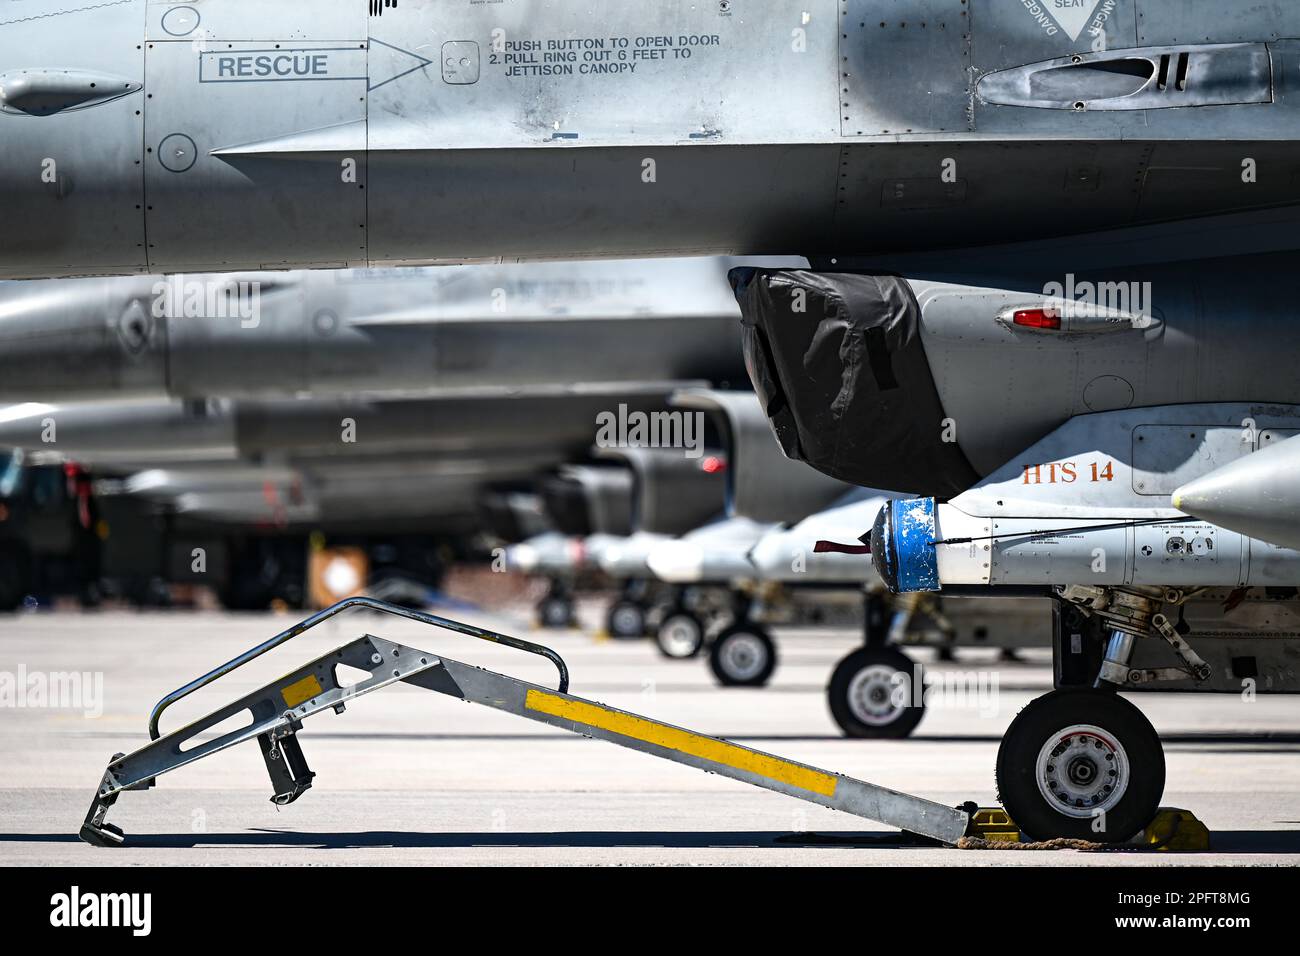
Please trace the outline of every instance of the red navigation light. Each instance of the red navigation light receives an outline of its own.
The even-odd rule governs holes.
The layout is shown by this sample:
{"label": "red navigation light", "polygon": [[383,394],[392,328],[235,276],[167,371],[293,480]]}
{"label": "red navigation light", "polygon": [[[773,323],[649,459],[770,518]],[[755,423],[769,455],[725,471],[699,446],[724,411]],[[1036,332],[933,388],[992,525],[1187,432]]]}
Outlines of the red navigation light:
{"label": "red navigation light", "polygon": [[709,456],[704,458],[701,464],[702,470],[708,474],[715,474],[724,470],[726,466],[725,460],[717,456]]}
{"label": "red navigation light", "polygon": [[1020,327],[1047,330],[1061,330],[1061,317],[1058,310],[1044,308],[1022,309],[1013,312],[1013,324]]}

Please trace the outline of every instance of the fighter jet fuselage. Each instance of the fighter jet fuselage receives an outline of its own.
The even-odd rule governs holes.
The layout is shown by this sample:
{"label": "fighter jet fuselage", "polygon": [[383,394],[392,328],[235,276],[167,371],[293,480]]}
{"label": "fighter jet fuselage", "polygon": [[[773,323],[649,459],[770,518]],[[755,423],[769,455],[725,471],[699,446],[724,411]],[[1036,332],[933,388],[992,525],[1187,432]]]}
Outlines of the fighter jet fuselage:
{"label": "fighter jet fuselage", "polygon": [[1020,240],[1290,204],[1295,198],[1290,154],[1300,111],[1285,79],[1297,56],[1300,7],[1116,0],[1060,5],[1052,12],[1006,1],[730,0],[615,5],[594,19],[589,4],[407,0],[393,5],[334,0],[307,3],[9,0],[0,14],[0,206],[10,227],[0,235],[0,276],[23,277],[729,252],[835,256]]}

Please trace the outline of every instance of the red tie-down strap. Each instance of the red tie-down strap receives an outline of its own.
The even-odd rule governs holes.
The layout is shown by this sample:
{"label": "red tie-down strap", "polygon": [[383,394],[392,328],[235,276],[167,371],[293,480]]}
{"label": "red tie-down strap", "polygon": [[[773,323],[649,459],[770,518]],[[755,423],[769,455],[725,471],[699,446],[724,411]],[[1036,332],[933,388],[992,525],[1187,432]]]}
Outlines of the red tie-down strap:
{"label": "red tie-down strap", "polygon": [[860,555],[871,553],[869,544],[847,544],[824,540],[817,540],[814,549],[814,553],[836,553]]}

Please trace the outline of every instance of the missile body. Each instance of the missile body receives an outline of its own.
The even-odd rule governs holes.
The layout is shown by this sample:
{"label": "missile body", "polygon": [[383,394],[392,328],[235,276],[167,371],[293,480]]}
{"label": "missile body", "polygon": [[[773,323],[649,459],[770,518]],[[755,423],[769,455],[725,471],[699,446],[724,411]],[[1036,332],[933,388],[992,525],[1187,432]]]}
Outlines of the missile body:
{"label": "missile body", "polygon": [[759,579],[797,584],[855,583],[866,586],[877,578],[868,555],[837,553],[815,553],[818,540],[852,541],[861,533],[859,529],[869,527],[886,501],[884,497],[864,489],[851,494],[840,504],[812,515],[788,528],[774,529],[758,540],[748,554]]}
{"label": "missile body", "polygon": [[525,574],[562,578],[571,575],[582,568],[584,561],[582,541],[557,532],[547,532],[506,548],[506,564],[509,569]]}
{"label": "missile body", "polygon": [[589,541],[587,548],[589,555],[601,570],[615,580],[623,580],[649,577],[653,574],[648,563],[648,555],[658,546],[674,539],[669,535],[637,530],[631,535],[604,542],[599,548],[593,548]]}
{"label": "missile body", "polygon": [[745,518],[725,518],[655,547],[647,556],[647,565],[659,579],[671,584],[718,583],[753,578],[754,569],[747,556],[750,549],[772,526],[758,523]]}

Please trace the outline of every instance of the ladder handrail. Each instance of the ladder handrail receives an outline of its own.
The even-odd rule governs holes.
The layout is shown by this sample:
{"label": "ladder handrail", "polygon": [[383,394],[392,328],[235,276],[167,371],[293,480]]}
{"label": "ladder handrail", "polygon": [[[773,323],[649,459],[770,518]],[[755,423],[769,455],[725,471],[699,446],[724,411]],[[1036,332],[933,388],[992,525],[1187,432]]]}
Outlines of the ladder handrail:
{"label": "ladder handrail", "polygon": [[558,691],[567,693],[569,681],[567,665],[555,651],[545,646],[464,623],[362,596],[345,599],[320,611],[164,696],[152,709],[149,721],[150,739],[160,739],[159,723],[163,712],[174,703],[346,609],[353,607],[366,607],[379,612],[391,614],[495,643],[547,658],[556,666],[558,673]]}

